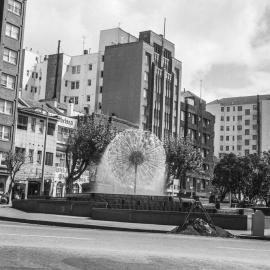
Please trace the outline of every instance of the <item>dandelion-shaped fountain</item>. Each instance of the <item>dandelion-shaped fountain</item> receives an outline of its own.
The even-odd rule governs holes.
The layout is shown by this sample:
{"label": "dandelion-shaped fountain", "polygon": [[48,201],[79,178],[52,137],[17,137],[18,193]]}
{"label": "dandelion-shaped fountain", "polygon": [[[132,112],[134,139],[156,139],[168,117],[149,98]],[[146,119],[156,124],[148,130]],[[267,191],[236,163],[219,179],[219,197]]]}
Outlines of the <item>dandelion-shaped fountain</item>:
{"label": "dandelion-shaped fountain", "polygon": [[[138,184],[144,185],[144,189],[148,184],[155,185],[154,180],[160,179],[164,180],[165,164],[165,152],[162,143],[155,135],[148,131],[130,129],[124,131],[117,135],[107,148],[105,155],[105,161],[108,167],[107,170],[111,171],[114,177],[114,181],[113,185],[118,184],[133,187],[133,194],[137,193]],[[162,182],[160,186],[163,186]]]}

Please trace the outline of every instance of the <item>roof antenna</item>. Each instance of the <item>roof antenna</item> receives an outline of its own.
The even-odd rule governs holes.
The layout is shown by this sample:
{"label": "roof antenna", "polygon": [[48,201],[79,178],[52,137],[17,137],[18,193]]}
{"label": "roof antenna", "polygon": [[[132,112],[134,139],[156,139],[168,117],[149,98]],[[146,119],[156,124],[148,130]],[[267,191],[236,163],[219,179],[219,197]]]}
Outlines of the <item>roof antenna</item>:
{"label": "roof antenna", "polygon": [[84,54],[85,46],[85,40],[86,38],[83,34],[82,38],[83,52]]}
{"label": "roof antenna", "polygon": [[200,83],[200,102],[202,98],[202,88],[203,80],[201,78]]}

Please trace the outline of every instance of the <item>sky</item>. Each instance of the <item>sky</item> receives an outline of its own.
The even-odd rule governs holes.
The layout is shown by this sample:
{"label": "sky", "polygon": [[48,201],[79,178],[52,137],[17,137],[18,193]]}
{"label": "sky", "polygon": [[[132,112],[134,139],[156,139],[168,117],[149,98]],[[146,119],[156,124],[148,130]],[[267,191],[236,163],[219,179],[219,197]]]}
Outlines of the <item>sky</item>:
{"label": "sky", "polygon": [[151,30],[159,34],[163,34],[163,22],[166,17],[166,38],[175,44],[175,58],[181,61],[183,66],[182,75],[182,89],[189,90],[199,95],[200,91],[200,83],[202,79],[202,98],[209,102],[213,100],[228,97],[247,95],[270,94],[270,0],[134,0],[28,0],[27,4],[24,46],[42,54],[48,54],[55,53],[57,49],[57,40],[61,40],[61,51],[69,55],[78,55],[82,53],[84,35],[85,39],[85,48],[91,48],[91,52],[97,52],[100,30],[112,28],[119,26],[124,30],[138,37],[140,31]]}

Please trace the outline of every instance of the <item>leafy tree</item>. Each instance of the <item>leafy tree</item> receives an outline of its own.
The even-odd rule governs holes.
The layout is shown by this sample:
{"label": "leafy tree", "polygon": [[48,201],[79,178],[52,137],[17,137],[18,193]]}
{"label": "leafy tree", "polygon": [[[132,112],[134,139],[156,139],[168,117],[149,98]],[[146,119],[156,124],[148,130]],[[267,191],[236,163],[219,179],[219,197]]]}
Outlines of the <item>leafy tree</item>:
{"label": "leafy tree", "polygon": [[259,198],[265,200],[265,202],[269,204],[268,198],[269,194],[270,186],[270,164],[268,163],[270,159],[269,158],[269,152],[265,152],[261,158],[259,155],[255,154],[249,155],[250,162],[251,164],[251,169],[248,176],[245,178],[245,182],[242,189],[242,192],[245,198],[247,198],[251,201],[256,200],[254,199]]}
{"label": "leafy tree", "polygon": [[244,183],[245,176],[249,174],[249,164],[248,160],[243,157],[242,159],[238,157],[235,154],[231,153],[229,154],[225,154],[221,160],[216,165],[214,169],[214,175],[212,183],[218,190],[222,201],[223,201],[227,193],[240,194],[242,187]]}
{"label": "leafy tree", "polygon": [[66,150],[66,159],[67,169],[68,175],[66,179],[66,192],[71,193],[74,182],[80,178],[83,173],[91,163],[92,165],[98,164],[107,146],[115,136],[117,132],[105,118],[98,119],[97,117],[91,116],[84,122],[79,124],[78,128],[70,134],[67,145]]}
{"label": "leafy tree", "polygon": [[25,152],[20,151],[16,151],[15,154],[11,149],[5,156],[5,165],[6,165],[9,176],[9,184],[8,191],[9,201],[11,201],[12,193],[12,189],[14,185],[16,175],[19,171],[22,166],[26,161],[26,157]]}
{"label": "leafy tree", "polygon": [[176,179],[180,179],[180,188],[182,188],[187,176],[187,172],[194,171],[201,171],[203,159],[200,152],[193,146],[189,138],[177,137],[169,137],[164,140],[164,146],[166,154],[166,159],[168,176],[167,180],[169,185],[170,184],[169,180],[170,176]]}

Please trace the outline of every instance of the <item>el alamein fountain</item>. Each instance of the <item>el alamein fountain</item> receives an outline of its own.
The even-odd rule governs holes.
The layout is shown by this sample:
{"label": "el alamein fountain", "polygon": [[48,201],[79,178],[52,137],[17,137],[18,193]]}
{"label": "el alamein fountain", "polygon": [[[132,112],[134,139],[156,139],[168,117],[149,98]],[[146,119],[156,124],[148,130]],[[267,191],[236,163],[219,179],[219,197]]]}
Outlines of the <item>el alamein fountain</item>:
{"label": "el alamein fountain", "polygon": [[100,164],[98,168],[96,179],[97,183],[95,192],[119,194],[148,195],[164,195],[165,173],[165,151],[161,141],[152,133],[148,131],[129,129],[118,134],[108,146]]}

